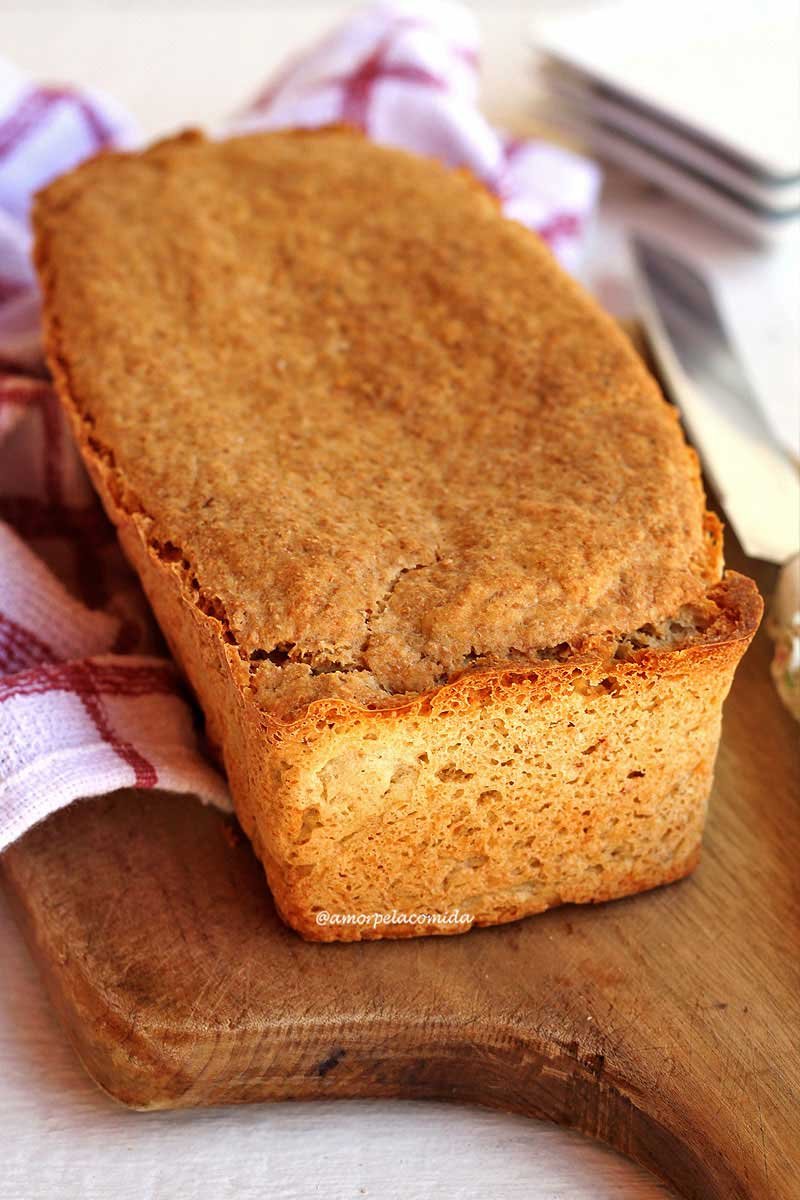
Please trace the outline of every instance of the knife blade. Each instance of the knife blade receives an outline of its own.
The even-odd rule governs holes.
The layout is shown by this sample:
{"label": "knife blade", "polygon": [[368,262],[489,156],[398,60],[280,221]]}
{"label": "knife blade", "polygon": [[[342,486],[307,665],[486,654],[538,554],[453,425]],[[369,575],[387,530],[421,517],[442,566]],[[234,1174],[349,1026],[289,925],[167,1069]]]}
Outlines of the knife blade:
{"label": "knife blade", "polygon": [[773,434],[735,350],[710,286],[700,271],[668,248],[636,234],[630,238],[635,284],[645,330],[669,396],[681,411],[689,437],[700,455],[704,469],[747,555],[781,564],[797,552],[800,541],[800,473]]}

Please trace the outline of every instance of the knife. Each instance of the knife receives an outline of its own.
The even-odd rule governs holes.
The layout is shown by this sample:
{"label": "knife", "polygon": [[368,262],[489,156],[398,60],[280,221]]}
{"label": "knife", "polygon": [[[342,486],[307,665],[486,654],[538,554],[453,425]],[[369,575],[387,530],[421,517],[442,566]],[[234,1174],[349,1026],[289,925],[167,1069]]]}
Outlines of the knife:
{"label": "knife", "polygon": [[713,294],[703,274],[669,249],[637,234],[631,238],[635,285],[646,333],[669,396],[680,409],[690,437],[700,455],[706,473],[747,555],[781,564],[797,552],[800,541],[800,472],[773,434],[728,335]]}

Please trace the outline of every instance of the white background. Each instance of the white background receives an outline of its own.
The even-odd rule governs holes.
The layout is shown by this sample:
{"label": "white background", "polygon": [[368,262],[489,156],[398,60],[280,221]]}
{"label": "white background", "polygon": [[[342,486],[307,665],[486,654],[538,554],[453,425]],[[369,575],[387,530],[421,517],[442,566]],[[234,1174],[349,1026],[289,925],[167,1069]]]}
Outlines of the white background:
{"label": "white background", "polygon": [[[383,1200],[434,1196],[462,1200],[653,1200],[668,1194],[655,1180],[613,1153],[582,1138],[523,1118],[439,1104],[368,1102],[262,1105],[204,1112],[140,1115],[117,1108],[91,1085],[55,1023],[33,967],[4,904],[0,918],[3,985],[0,997],[0,1196],[3,1200],[119,1197],[222,1200],[226,1197],[335,1198]],[[183,6],[159,2],[42,4],[32,0],[22,6],[0,3],[1,50],[41,79],[101,85],[133,110],[149,136],[192,124],[214,125],[253,94],[288,51],[300,48],[350,7],[339,3],[198,3]],[[726,283],[726,301],[752,373],[785,418],[788,375],[769,346],[786,335],[771,333],[762,289],[760,326],[747,305],[752,254],[684,212],[617,175],[609,176],[586,278],[608,306],[623,313],[631,307],[621,232],[629,219],[656,227],[680,225],[684,239]],[[535,129],[535,91],[526,36],[532,5],[473,3],[483,22],[484,105],[492,118],[522,134]],[[789,257],[771,261],[765,277],[782,312],[799,305]],[[580,7],[582,0],[540,0],[537,11]]]}

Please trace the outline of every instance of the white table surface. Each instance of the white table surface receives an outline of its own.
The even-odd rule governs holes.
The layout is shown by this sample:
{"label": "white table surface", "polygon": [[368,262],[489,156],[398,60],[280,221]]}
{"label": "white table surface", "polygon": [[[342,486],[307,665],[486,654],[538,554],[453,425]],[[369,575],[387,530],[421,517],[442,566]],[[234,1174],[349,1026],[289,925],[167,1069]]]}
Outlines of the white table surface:
{"label": "white table surface", "polygon": [[[0,1126],[3,1141],[0,1200],[135,1198],[221,1200],[225,1197],[327,1198],[385,1200],[433,1196],[468,1200],[655,1200],[670,1194],[651,1177],[614,1153],[579,1136],[525,1118],[441,1104],[374,1101],[260,1105],[183,1113],[135,1115],[112,1104],[87,1079],[55,1022],[39,980],[4,901],[0,897],[0,945],[4,970],[0,1009]],[[255,92],[283,56],[317,34],[349,8],[348,4],[204,0],[186,6],[148,0],[9,4],[0,0],[4,52],[40,78],[96,84],[113,93],[135,112],[149,136],[190,124],[213,125]],[[734,276],[746,274],[750,252],[629,180],[609,177],[586,273],[587,281],[617,313],[631,310],[622,234],[629,219],[658,228],[679,225],[687,240]],[[475,3],[484,27],[484,105],[493,118],[520,133],[534,127],[534,96],[526,33],[532,10],[528,4]],[[754,375],[771,383],[763,335],[753,342]],[[793,275],[786,255],[772,265],[776,288]],[[539,0],[538,11],[562,7],[554,0]],[[752,316],[739,322],[752,331]],[[567,0],[574,9],[585,0]]]}

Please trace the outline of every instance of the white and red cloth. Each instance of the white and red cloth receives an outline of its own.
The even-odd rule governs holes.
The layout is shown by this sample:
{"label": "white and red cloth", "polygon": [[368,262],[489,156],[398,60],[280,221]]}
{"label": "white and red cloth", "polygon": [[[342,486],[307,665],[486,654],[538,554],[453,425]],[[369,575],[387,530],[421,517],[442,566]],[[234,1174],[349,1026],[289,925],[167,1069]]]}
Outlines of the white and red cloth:
{"label": "white and red cloth", "polygon": [[[191,708],[162,645],[137,582],[125,562],[80,463],[41,359],[38,297],[30,259],[29,207],[34,192],[51,178],[105,147],[137,145],[136,124],[108,96],[72,88],[33,85],[11,65],[0,60],[0,850],[44,817],[76,799],[134,785],[190,793],[222,807],[230,807],[225,782],[205,757]],[[600,182],[595,165],[549,143],[509,139],[491,128],[477,108],[477,30],[473,17],[458,4],[405,2],[371,4],[283,70],[256,100],[227,125],[225,132],[344,122],[361,127],[369,137],[467,167],[498,195],[507,214],[538,230],[566,266],[574,269]]]}
{"label": "white and red cloth", "polygon": [[193,718],[173,666],[166,657],[136,579],[124,560],[111,526],[102,511],[81,464],[53,390],[46,380],[10,374],[0,375],[0,849],[50,813],[78,798],[136,785],[192,793],[224,807],[229,804],[224,780],[203,756]]}

